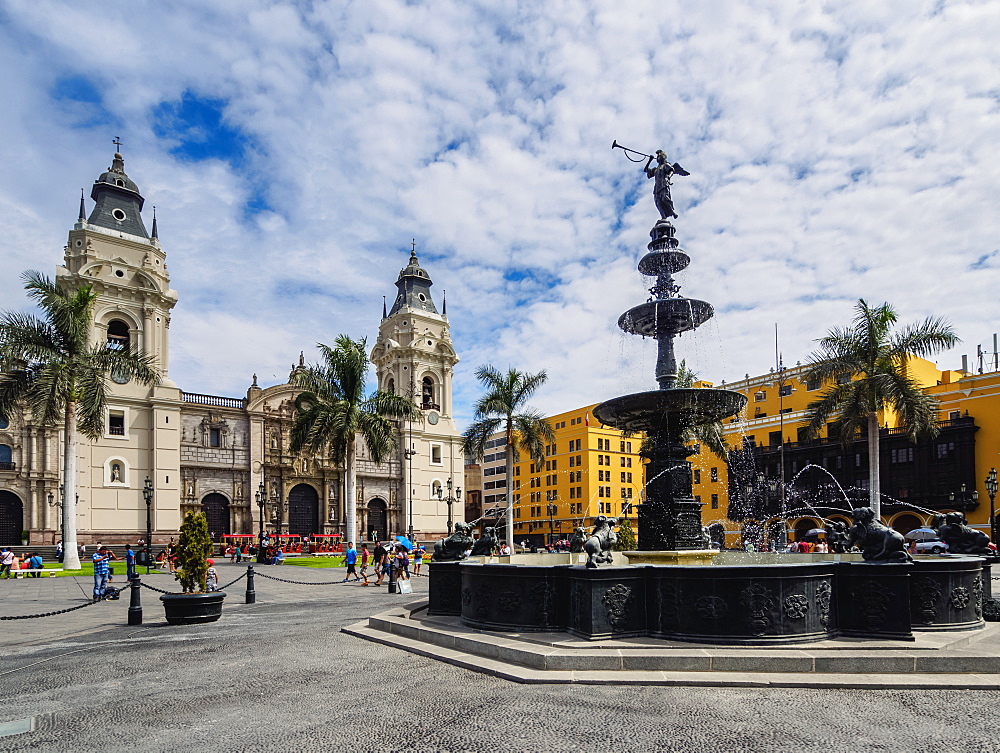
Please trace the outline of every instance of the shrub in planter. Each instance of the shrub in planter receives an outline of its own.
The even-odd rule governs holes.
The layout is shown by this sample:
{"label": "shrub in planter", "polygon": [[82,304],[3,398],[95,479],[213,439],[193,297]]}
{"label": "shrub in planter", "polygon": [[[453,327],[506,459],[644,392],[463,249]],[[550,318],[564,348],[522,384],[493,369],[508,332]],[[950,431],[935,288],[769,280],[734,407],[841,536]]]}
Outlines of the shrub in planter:
{"label": "shrub in planter", "polygon": [[212,554],[212,542],[209,536],[206,516],[200,512],[186,514],[181,528],[177,554],[178,568],[175,576],[180,582],[184,592],[180,594],[165,594],[159,598],[164,605],[168,624],[187,624],[217,621],[222,614],[222,603],[225,596],[223,591],[206,592],[207,558]]}
{"label": "shrub in planter", "polygon": [[206,514],[202,512],[187,512],[181,526],[178,547],[178,568],[175,576],[180,582],[184,593],[206,593],[206,575],[209,567],[207,560],[212,554],[213,544],[209,534]]}

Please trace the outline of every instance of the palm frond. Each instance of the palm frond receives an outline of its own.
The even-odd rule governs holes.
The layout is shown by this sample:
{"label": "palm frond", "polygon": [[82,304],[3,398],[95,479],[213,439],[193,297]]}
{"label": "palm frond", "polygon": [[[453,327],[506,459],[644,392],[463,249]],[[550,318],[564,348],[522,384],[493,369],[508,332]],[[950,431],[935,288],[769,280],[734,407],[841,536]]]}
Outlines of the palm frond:
{"label": "palm frond", "polygon": [[485,446],[492,436],[501,430],[505,423],[505,419],[497,416],[478,419],[472,422],[463,434],[463,449],[465,454],[475,461],[481,460],[485,452]]}
{"label": "palm frond", "polygon": [[536,463],[544,462],[545,452],[545,446],[555,440],[555,433],[551,426],[541,414],[535,411],[527,411],[512,416],[512,422],[516,440],[514,444],[515,460],[517,460],[521,449]]}

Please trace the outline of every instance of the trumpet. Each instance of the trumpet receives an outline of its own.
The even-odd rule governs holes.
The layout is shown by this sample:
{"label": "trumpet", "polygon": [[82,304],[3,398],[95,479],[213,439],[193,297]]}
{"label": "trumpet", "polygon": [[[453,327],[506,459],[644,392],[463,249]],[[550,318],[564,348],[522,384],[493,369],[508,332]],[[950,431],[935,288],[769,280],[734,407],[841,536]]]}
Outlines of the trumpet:
{"label": "trumpet", "polygon": [[623,150],[626,154],[626,156],[630,161],[637,162],[642,160],[633,160],[629,155],[629,153],[635,154],[652,160],[654,156],[643,153],[636,150],[630,149],[621,145],[614,139],[612,146],[612,149],[618,148]]}

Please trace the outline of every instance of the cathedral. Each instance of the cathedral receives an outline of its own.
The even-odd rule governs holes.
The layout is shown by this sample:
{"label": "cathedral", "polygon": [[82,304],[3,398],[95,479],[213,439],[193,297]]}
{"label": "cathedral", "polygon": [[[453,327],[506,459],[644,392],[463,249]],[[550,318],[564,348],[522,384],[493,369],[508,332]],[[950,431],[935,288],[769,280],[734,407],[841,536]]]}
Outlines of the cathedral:
{"label": "cathedral", "polygon": [[[77,455],[77,541],[121,543],[145,537],[148,515],[154,544],[175,537],[183,514],[194,509],[206,512],[212,535],[255,534],[260,530],[312,539],[344,535],[347,504],[355,505],[359,538],[369,541],[411,531],[421,541],[446,534],[452,505],[459,501],[464,459],[461,436],[452,417],[452,376],[458,358],[452,344],[444,300],[439,313],[431,292],[432,280],[413,251],[396,282],[397,293],[391,309],[384,308],[377,338],[370,355],[378,388],[412,396],[420,409],[419,419],[399,422],[397,450],[381,463],[372,462],[363,441],[358,440],[356,499],[344,499],[344,469],[325,455],[294,454],[288,449],[298,390],[292,383],[296,370],[306,367],[301,354],[286,383],[262,388],[255,375],[244,397],[186,393],[169,376],[169,329],[171,313],[181,297],[170,285],[166,254],[160,243],[155,213],[148,232],[142,216],[144,200],[137,185],[126,174],[122,154],[115,153],[111,167],[96,180],[91,191],[93,206],[88,216],[84,196],[55,279],[70,290],[90,285],[97,295],[92,324],[91,341],[134,348],[152,358],[162,377],[157,387],[143,386],[112,374],[104,432],[96,441],[80,436]],[[24,412],[0,419],[0,545],[53,543],[61,538],[62,466],[62,428],[38,425]]]}

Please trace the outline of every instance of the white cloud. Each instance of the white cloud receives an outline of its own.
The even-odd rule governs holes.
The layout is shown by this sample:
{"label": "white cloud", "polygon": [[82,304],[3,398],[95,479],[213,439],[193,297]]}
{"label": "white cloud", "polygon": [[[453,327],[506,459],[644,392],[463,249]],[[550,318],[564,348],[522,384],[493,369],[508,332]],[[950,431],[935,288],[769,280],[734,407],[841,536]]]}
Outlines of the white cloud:
{"label": "white cloud", "polygon": [[[1000,165],[993,152],[1000,116],[999,18],[988,3],[844,2],[826,6],[782,0],[749,4],[574,0],[524,5],[501,0],[292,4],[279,2],[173,3],[168,7],[108,2],[99,14],[72,2],[8,1],[0,49],[7,116],[0,125],[9,178],[0,187],[6,269],[53,268],[76,212],[78,186],[86,186],[108,165],[112,136],[123,136],[128,171],[159,211],[161,236],[180,301],[172,324],[174,380],[187,390],[240,395],[253,371],[282,379],[298,352],[342,332],[374,338],[383,294],[391,297],[412,236],[440,294],[445,289],[460,363],[455,384],[462,419],[479,390],[471,374],[481,362],[551,373],[536,403],[553,412],[651,386],[655,344],[618,333],[617,316],[649,295],[635,267],[656,214],[640,169],[609,149],[612,138],[643,151],[662,147],[693,174],[676,182],[678,236],[693,262],[682,278],[684,294],[713,302],[718,318],[678,343],[679,354],[715,382],[765,370],[773,363],[773,324],[779,321],[786,362],[805,357],[828,327],[848,320],[857,297],[894,302],[904,322],[934,314],[951,318],[967,345],[941,361],[952,366],[996,330]],[[226,102],[226,122],[250,138],[254,149],[245,163],[180,161],[155,134],[154,106],[178,100],[185,91]],[[52,98],[54,82],[72,76],[88,79],[102,93],[104,108]],[[0,278],[0,306],[23,305],[16,273]],[[248,217],[245,202],[260,193],[274,211]]]}

